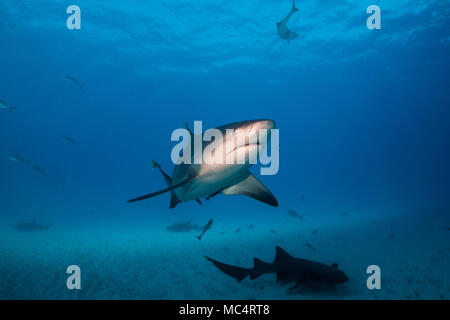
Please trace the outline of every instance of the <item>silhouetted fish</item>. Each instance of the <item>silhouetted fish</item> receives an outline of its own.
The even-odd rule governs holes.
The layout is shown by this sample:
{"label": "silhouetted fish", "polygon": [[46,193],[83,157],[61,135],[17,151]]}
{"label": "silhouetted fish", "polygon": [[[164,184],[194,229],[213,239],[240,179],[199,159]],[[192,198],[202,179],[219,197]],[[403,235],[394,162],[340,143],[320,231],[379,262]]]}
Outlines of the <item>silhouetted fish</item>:
{"label": "silhouetted fish", "polygon": [[301,220],[303,221],[303,217],[306,215],[301,215],[299,214],[295,211],[291,209],[286,209],[286,210],[291,217],[297,217]]}
{"label": "silhouetted fish", "polygon": [[171,225],[166,228],[167,231],[177,233],[195,231],[199,231],[203,228],[195,224],[191,224],[191,223],[192,222],[188,221],[184,223],[178,223]]}
{"label": "silhouetted fish", "polygon": [[235,233],[239,233],[241,230],[241,228],[237,228],[235,231]]}
{"label": "silhouetted fish", "polygon": [[78,142],[72,138],[66,136],[62,136],[62,139],[66,142],[70,143],[71,144],[78,144]]}
{"label": "silhouetted fish", "polygon": [[46,173],[43,169],[36,165],[31,165],[30,167],[34,170],[40,174],[45,175]]}
{"label": "silhouetted fish", "polygon": [[50,228],[50,225],[46,226],[41,225],[37,224],[34,220],[31,222],[18,223],[12,227],[20,231],[29,231],[46,230]]}
{"label": "silhouetted fish", "polygon": [[3,109],[8,110],[9,114],[12,115],[13,110],[17,108],[7,105],[4,101],[0,100],[0,109]]}
{"label": "silhouetted fish", "polygon": [[84,85],[80,83],[77,79],[71,76],[67,75],[66,74],[65,78],[72,83],[78,86],[79,86],[80,90],[82,91],[84,87]]}
{"label": "silhouetted fish", "polygon": [[23,164],[29,165],[31,164],[30,160],[26,160],[22,157],[19,155],[9,155],[8,158],[10,160],[17,163],[25,163]]}
{"label": "silhouetted fish", "polygon": [[197,237],[200,241],[202,237],[205,233],[207,231],[210,229],[213,223],[213,219],[210,219],[206,225],[204,227],[202,233],[198,236]]}
{"label": "silhouetted fish", "polygon": [[294,0],[291,10],[287,16],[281,21],[277,23],[277,30],[279,37],[286,40],[290,43],[290,41],[298,36],[297,33],[294,32],[288,29],[286,25],[293,14],[299,10],[295,7],[295,2]]}

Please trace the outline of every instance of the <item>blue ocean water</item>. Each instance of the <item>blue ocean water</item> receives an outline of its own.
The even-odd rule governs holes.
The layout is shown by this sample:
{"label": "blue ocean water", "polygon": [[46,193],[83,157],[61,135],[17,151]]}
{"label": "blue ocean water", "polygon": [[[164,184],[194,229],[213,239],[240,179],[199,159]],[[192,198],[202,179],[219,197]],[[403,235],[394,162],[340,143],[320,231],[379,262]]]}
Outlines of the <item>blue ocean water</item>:
{"label": "blue ocean water", "polygon": [[[450,119],[449,71],[450,67],[450,1],[297,1],[298,12],[292,16],[287,26],[299,36],[288,43],[277,36],[276,24],[286,16],[292,5],[290,0],[228,1],[86,1],[0,1],[0,99],[15,110],[0,109],[0,275],[0,299],[228,299],[232,298],[299,299],[449,299],[450,293],[449,263]],[[167,187],[162,177],[150,164],[155,159],[171,175],[171,131],[201,119],[205,130],[237,121],[264,118],[273,119],[280,131],[280,171],[274,176],[260,176],[258,166],[250,169],[279,200],[277,209],[248,197],[219,195],[201,205],[192,200],[169,210],[170,194],[130,204],[127,199]],[[239,283],[217,270],[204,256],[251,268],[255,256],[271,262],[278,244],[295,256],[331,264],[336,260],[351,280],[337,289],[287,295],[286,288],[269,275]],[[198,232],[172,233],[165,230],[169,225],[189,221],[202,226],[213,217],[215,223],[200,242],[196,238]],[[66,268],[74,263],[82,269],[82,290],[68,290]],[[368,290],[366,268],[374,263],[382,269],[382,290]],[[381,30],[368,30],[366,8],[373,3],[381,7]],[[81,7],[81,30],[68,30],[66,9],[71,3]],[[33,221],[51,228],[29,232],[17,231],[14,224]],[[287,208],[305,215],[302,221],[288,215]],[[19,155],[24,161],[11,161],[10,155]],[[32,165],[44,169],[44,175],[33,169]],[[78,143],[71,144],[62,137],[70,137]],[[83,87],[69,80],[73,76]]]}

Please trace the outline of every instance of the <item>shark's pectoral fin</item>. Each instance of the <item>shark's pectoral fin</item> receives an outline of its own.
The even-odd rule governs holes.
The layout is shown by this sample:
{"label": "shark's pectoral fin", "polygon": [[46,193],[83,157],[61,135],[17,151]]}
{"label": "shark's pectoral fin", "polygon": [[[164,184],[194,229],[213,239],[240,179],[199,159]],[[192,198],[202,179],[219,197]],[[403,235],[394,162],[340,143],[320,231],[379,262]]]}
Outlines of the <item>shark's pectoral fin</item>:
{"label": "shark's pectoral fin", "polygon": [[237,184],[227,188],[223,190],[223,194],[228,195],[234,195],[239,194],[248,196],[263,202],[272,206],[278,206],[278,202],[274,196],[256,177],[249,173],[249,176],[244,180]]}
{"label": "shark's pectoral fin", "polygon": [[129,202],[134,202],[139,201],[153,197],[164,193],[172,190],[190,181],[196,177],[195,175],[191,177],[184,180],[177,184],[161,190],[145,195],[126,201]]}

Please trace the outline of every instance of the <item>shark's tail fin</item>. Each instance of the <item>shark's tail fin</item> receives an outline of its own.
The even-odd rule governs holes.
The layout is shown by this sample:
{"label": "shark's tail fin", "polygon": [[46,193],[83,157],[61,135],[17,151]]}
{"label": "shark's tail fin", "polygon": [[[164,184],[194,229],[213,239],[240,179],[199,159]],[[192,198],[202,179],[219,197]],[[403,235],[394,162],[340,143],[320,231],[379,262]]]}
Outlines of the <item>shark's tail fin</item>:
{"label": "shark's tail fin", "polygon": [[263,274],[268,272],[269,268],[272,265],[269,263],[267,263],[257,258],[254,258],[254,268],[250,270],[250,279],[252,280],[262,275]]}
{"label": "shark's tail fin", "polygon": [[295,1],[293,1],[293,5],[291,10],[293,13],[299,11],[299,9],[295,7]]}
{"label": "shark's tail fin", "polygon": [[222,263],[205,256],[205,258],[212,262],[216,267],[229,276],[230,276],[238,280],[238,281],[242,281],[243,279],[249,275],[251,270],[246,268],[238,267]]}
{"label": "shark's tail fin", "polygon": [[195,237],[199,240],[201,240],[202,235],[199,236]]}

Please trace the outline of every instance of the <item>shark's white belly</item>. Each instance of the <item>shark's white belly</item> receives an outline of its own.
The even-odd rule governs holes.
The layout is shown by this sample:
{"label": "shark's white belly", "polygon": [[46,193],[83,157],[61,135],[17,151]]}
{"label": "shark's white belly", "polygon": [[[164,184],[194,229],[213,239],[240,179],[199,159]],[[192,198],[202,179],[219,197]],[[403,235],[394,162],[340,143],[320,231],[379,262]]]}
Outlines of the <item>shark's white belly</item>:
{"label": "shark's white belly", "polygon": [[196,178],[180,187],[175,189],[174,191],[177,197],[182,201],[194,200],[209,196],[223,189],[236,184],[247,178],[249,165],[234,165],[232,166],[227,166],[220,170],[203,166],[203,167]]}

